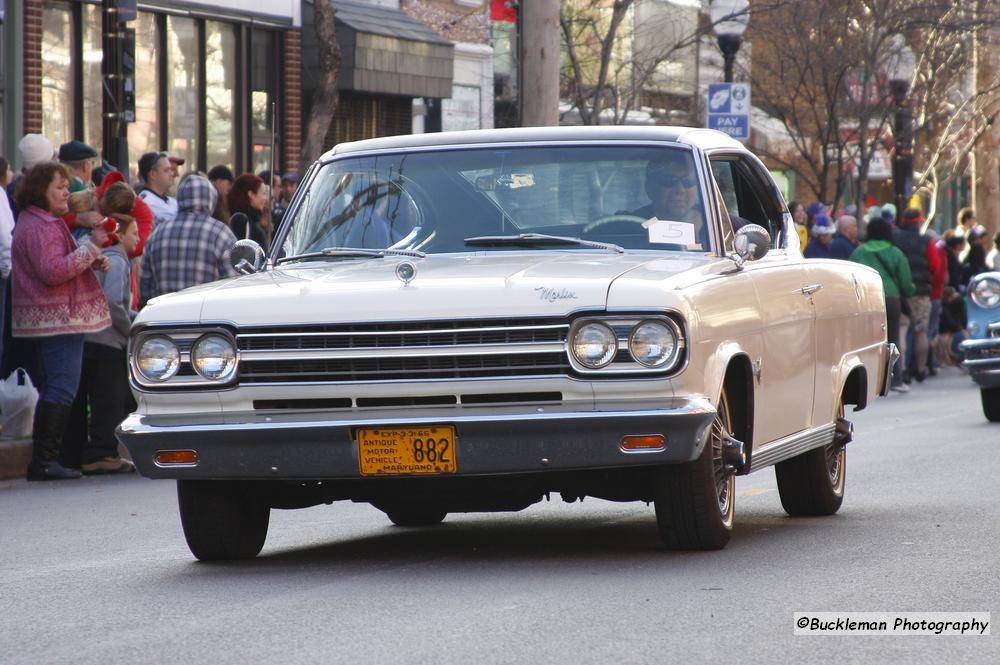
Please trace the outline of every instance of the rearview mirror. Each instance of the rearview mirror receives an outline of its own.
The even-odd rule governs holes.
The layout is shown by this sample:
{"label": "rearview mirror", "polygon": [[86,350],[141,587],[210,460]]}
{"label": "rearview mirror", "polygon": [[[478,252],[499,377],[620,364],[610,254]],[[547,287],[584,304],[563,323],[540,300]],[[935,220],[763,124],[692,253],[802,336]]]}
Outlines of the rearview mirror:
{"label": "rearview mirror", "polygon": [[240,239],[233,246],[230,257],[230,263],[239,274],[252,274],[258,272],[263,266],[266,259],[264,250],[256,241],[249,239]]}
{"label": "rearview mirror", "polygon": [[744,260],[757,260],[765,256],[769,250],[771,242],[769,232],[762,226],[755,224],[747,224],[737,230],[734,242],[734,248],[737,254]]}

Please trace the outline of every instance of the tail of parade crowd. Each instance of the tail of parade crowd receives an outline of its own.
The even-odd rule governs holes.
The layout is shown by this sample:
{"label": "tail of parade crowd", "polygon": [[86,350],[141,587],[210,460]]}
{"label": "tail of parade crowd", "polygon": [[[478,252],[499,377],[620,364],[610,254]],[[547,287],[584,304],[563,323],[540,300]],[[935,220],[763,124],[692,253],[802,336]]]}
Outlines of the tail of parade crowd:
{"label": "tail of parade crowd", "polygon": [[[96,149],[76,140],[57,146],[41,134],[28,134],[18,143],[22,171],[11,175],[7,161],[0,158],[0,181],[8,195],[0,198],[0,320],[3,330],[0,364],[2,378],[23,367],[39,391],[32,427],[32,458],[26,473],[28,480],[75,479],[84,474],[132,473],[134,466],[120,456],[113,429],[136,406],[128,386],[126,348],[129,328],[140,307],[154,297],[235,274],[228,255],[237,238],[250,238],[267,248],[300,179],[296,173],[235,174],[228,165],[215,165],[206,174],[184,169],[184,159],[162,151],[143,154],[130,178],[99,159]],[[826,258],[857,262],[879,271],[886,295],[888,339],[900,348],[903,356],[893,373],[891,389],[902,394],[936,374],[940,367],[961,363],[959,346],[965,335],[964,292],[973,275],[994,269],[1000,237],[991,238],[968,207],[960,211],[954,224],[938,237],[917,207],[899,211],[891,204],[870,206],[861,216],[852,205],[842,209],[816,202],[805,206],[794,201],[789,205],[806,258]]]}
{"label": "tail of parade crowd", "polygon": [[31,429],[32,451],[27,480],[76,479],[83,475],[131,473],[135,467],[120,455],[114,429],[136,406],[128,385],[126,349],[129,329],[138,311],[150,298],[236,274],[228,258],[236,239],[251,238],[266,248],[300,180],[297,173],[234,173],[228,165],[216,165],[206,173],[184,169],[184,159],[165,152],[148,152],[139,158],[136,172],[127,176],[99,158],[96,149],[77,140],[56,146],[42,134],[26,134],[18,145],[22,171],[11,174],[8,160],[0,158],[0,179],[7,196],[0,196],[0,326],[3,330],[0,363],[0,379],[23,367],[38,392]]}

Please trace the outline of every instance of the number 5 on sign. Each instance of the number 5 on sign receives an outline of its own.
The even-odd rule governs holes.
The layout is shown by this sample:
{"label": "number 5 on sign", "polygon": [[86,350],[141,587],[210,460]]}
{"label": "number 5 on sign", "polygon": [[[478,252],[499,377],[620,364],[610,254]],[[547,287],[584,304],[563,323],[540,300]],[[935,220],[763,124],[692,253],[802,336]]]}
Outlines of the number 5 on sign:
{"label": "number 5 on sign", "polygon": [[653,218],[644,224],[649,231],[649,243],[666,244],[692,245],[697,243],[694,225],[690,223],[660,220]]}

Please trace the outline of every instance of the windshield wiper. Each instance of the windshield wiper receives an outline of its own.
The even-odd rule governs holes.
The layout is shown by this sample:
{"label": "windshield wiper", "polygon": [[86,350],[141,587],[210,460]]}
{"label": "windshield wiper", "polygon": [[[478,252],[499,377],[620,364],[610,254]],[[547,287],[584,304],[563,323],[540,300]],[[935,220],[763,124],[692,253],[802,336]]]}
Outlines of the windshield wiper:
{"label": "windshield wiper", "polygon": [[276,265],[289,261],[312,258],[328,257],[337,258],[383,258],[387,256],[407,256],[419,258],[424,258],[426,254],[418,250],[388,249],[372,249],[341,247],[330,247],[320,250],[281,258],[277,260]]}
{"label": "windshield wiper", "polygon": [[464,242],[469,245],[507,245],[514,244],[533,245],[556,244],[573,244],[609,250],[617,253],[624,254],[626,249],[614,244],[588,240],[572,237],[533,233],[521,233],[523,234],[500,236],[480,236],[465,238]]}

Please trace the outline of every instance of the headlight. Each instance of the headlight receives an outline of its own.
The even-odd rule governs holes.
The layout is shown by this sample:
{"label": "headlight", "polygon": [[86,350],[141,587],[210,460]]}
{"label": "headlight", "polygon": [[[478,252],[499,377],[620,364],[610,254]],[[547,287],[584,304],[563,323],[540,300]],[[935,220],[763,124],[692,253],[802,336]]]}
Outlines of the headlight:
{"label": "headlight", "polygon": [[236,351],[231,341],[226,337],[216,334],[209,334],[199,339],[192,348],[191,357],[192,364],[197,373],[204,378],[213,381],[225,380],[231,377],[236,367]]}
{"label": "headlight", "polygon": [[580,326],[574,333],[571,345],[573,356],[580,364],[589,369],[597,369],[605,366],[611,362],[617,352],[617,338],[615,332],[606,324],[593,322]]}
{"label": "headlight", "polygon": [[1000,282],[991,278],[984,278],[977,281],[970,294],[971,298],[975,304],[983,308],[992,308],[1000,304]]}
{"label": "headlight", "polygon": [[175,343],[166,336],[153,336],[145,339],[140,345],[136,352],[136,368],[145,380],[156,382],[166,381],[177,373],[180,363],[180,353]]}
{"label": "headlight", "polygon": [[647,367],[655,368],[664,365],[674,357],[678,342],[676,334],[673,329],[664,322],[651,320],[639,323],[633,330],[629,339],[629,350],[634,359],[639,363]]}

